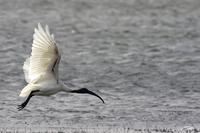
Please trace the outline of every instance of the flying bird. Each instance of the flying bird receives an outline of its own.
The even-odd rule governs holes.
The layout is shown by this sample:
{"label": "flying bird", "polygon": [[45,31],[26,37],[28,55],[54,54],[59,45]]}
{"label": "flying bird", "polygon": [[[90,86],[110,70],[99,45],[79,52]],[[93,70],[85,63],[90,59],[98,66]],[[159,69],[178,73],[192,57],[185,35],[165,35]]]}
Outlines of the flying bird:
{"label": "flying bird", "polygon": [[59,81],[58,70],[59,64],[61,57],[61,56],[54,38],[54,34],[50,34],[50,32],[47,24],[44,30],[40,23],[39,22],[38,27],[39,28],[35,28],[34,32],[31,56],[25,60],[23,67],[23,69],[25,77],[27,84],[22,90],[19,96],[22,97],[26,97],[27,99],[20,105],[18,105],[18,110],[22,110],[28,103],[32,96],[48,96],[52,95],[61,91],[68,93],[90,94],[91,95],[95,96],[101,99],[101,100],[104,104],[104,101],[100,96],[89,90],[87,88],[73,89],[69,87],[65,84],[63,82]]}

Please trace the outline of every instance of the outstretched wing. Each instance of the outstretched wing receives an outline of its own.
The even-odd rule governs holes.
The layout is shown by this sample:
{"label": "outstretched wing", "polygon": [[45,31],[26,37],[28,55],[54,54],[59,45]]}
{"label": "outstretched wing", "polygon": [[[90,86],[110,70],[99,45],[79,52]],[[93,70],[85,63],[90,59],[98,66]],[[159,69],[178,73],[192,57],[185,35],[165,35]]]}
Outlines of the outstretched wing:
{"label": "outstretched wing", "polygon": [[53,34],[50,34],[48,26],[46,24],[45,31],[40,24],[38,24],[38,28],[35,28],[35,32],[33,36],[32,52],[30,58],[28,58],[25,62],[23,67],[25,75],[25,78],[28,83],[32,82],[34,80],[39,76],[42,74],[52,73],[55,77],[55,78],[58,82],[58,67],[60,60],[61,56],[60,55],[54,39]]}

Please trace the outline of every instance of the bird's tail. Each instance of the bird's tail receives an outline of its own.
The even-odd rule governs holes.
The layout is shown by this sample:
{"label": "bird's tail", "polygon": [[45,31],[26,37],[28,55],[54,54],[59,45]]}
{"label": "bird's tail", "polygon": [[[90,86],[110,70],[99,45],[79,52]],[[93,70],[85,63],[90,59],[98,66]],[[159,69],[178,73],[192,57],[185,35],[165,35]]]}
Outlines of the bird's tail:
{"label": "bird's tail", "polygon": [[28,97],[32,90],[33,91],[36,87],[32,84],[26,84],[28,85],[24,87],[21,92],[19,96],[22,97]]}

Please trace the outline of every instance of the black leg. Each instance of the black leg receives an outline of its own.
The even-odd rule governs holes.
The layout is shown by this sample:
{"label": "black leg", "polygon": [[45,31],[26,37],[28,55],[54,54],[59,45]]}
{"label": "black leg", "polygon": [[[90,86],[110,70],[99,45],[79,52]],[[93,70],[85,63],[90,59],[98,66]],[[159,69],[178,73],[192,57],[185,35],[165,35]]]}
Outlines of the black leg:
{"label": "black leg", "polygon": [[27,101],[25,101],[20,105],[18,105],[18,109],[19,111],[23,109],[28,103],[32,96],[34,96],[34,94],[32,93],[37,92],[40,90],[35,90],[31,92],[26,100]]}

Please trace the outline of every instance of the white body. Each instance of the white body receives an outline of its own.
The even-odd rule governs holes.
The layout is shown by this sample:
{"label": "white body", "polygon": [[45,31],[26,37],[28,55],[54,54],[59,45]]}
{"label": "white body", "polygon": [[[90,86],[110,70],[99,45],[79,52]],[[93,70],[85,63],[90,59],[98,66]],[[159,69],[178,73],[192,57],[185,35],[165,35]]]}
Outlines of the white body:
{"label": "white body", "polygon": [[21,91],[20,96],[21,97],[28,97],[30,93],[34,90],[39,90],[39,92],[35,92],[34,95],[38,95],[47,96],[54,94],[60,91],[72,91],[62,83],[58,81],[58,68],[61,57],[57,47],[54,39],[53,34],[50,34],[49,29],[47,25],[45,30],[42,28],[40,24],[38,24],[38,29],[35,29],[35,32],[33,36],[32,52],[30,57],[25,60],[23,68],[26,82],[28,83],[26,87]]}

